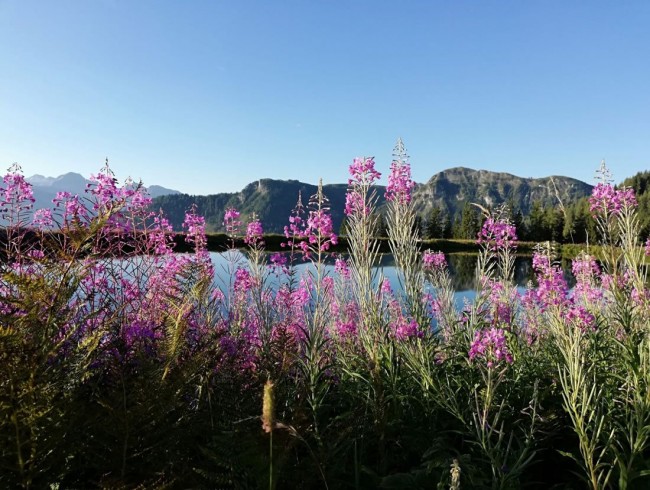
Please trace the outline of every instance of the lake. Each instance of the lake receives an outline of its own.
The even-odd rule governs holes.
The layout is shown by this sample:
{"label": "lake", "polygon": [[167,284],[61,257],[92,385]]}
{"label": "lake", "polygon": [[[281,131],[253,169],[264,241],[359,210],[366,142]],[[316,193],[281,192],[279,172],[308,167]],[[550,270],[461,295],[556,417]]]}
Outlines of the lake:
{"label": "lake", "polygon": [[[451,276],[457,304],[461,306],[465,299],[472,301],[476,293],[475,273],[478,256],[474,254],[450,254],[446,256]],[[211,258],[215,266],[215,284],[225,292],[228,288],[228,280],[233,262],[240,266],[246,266],[248,262],[246,252],[238,250],[224,253],[211,252]],[[514,277],[518,289],[523,290],[534,277],[534,272],[532,266],[532,257],[526,256],[520,256],[515,259],[515,270]],[[382,254],[377,268],[379,273],[389,280],[394,291],[398,291],[400,287],[394,260],[392,254]],[[567,283],[571,287],[576,283],[571,271],[570,261],[564,259],[561,263]],[[306,273],[313,265],[308,261],[299,261],[295,265],[298,277]],[[326,269],[330,274],[334,274],[334,260],[327,260]],[[270,273],[271,287],[276,287],[279,283],[276,275]],[[231,254],[229,260],[227,254]]]}

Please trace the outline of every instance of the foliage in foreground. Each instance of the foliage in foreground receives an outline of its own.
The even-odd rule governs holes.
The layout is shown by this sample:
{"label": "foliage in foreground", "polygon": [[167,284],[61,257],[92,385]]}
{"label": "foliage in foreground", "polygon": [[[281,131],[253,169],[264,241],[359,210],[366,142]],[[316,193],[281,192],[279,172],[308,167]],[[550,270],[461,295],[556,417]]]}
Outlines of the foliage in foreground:
{"label": "foliage in foreground", "polygon": [[[0,484],[5,488],[543,488],[644,488],[648,485],[650,422],[650,301],[633,191],[613,188],[605,176],[589,200],[603,241],[597,258],[584,253],[572,262],[577,284],[570,290],[550,250],[540,249],[533,258],[537,281],[522,291],[512,282],[517,235],[506,210],[487,210],[479,241],[476,300],[457,307],[444,254],[419,251],[409,166],[402,143],[398,142],[386,190],[388,238],[398,271],[399,285],[389,283],[378,268],[377,197],[372,191],[379,176],[372,159],[356,158],[351,166],[345,211],[349,236],[349,257],[335,256],[335,267],[325,265],[336,242],[328,201],[321,189],[305,203],[300,198],[285,230],[285,253],[265,253],[262,223],[253,215],[244,228],[239,212],[229,208],[223,223],[231,239],[226,270],[216,271],[206,248],[205,221],[190,209],[185,218],[186,239],[194,252],[174,255],[170,227],[164,216],[151,215],[145,189],[132,183],[119,187],[107,167],[95,177],[85,196],[57,195],[53,211],[31,209],[31,190],[17,167],[4,176],[2,216],[6,220],[0,292]],[[295,265],[298,258],[311,260],[309,271],[301,275]],[[248,248],[246,261],[234,246],[242,236]]]}

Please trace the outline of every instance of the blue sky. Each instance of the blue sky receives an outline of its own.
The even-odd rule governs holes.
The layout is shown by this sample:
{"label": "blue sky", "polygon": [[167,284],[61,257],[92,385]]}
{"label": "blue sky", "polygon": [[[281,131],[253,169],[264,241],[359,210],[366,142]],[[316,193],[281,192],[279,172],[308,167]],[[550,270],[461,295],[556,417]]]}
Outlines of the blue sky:
{"label": "blue sky", "polygon": [[27,175],[38,173],[52,177],[71,170],[88,175],[99,170],[107,156],[119,179],[133,178],[197,194],[239,190],[247,183],[262,177],[331,183],[347,181],[347,166],[355,156],[375,155],[380,171],[387,173],[395,140],[401,135],[410,153],[415,181],[423,182],[442,169],[459,166],[508,172],[527,177],[566,175],[590,182],[603,157],[618,181],[650,166],[650,1],[399,1],[361,0],[193,1],[129,0],[59,1],[0,0],[0,167],[19,162]]}

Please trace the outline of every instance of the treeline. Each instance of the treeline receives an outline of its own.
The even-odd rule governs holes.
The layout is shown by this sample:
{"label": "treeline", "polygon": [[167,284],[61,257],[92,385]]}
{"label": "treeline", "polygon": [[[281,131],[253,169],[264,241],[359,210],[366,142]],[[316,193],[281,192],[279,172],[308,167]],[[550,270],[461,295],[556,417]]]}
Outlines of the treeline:
{"label": "treeline", "polygon": [[[597,243],[597,225],[591,214],[588,196],[571,203],[562,203],[558,201],[554,206],[543,205],[540,201],[533,202],[529,214],[524,214],[512,200],[505,204],[510,218],[516,227],[518,236],[521,241],[539,242],[544,241],[553,241],[561,243]],[[426,215],[417,217],[415,225],[423,239],[475,239],[483,223],[484,218],[481,209],[467,201],[459,213],[452,217],[442,209],[434,206]],[[624,180],[618,187],[632,187],[635,191],[639,208],[638,217],[640,222],[642,238],[650,236],[650,171],[644,171]],[[384,217],[379,215],[379,233],[381,237],[387,236],[387,228]],[[340,231],[341,235],[346,235],[346,224],[344,220]]]}

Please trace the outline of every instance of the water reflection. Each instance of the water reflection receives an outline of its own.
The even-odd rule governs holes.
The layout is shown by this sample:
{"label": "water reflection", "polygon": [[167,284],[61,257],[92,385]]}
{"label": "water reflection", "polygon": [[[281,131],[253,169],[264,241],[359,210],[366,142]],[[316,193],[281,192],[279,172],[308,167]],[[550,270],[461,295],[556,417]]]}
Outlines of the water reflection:
{"label": "water reflection", "polygon": [[[455,291],[476,291],[476,269],[478,256],[474,254],[451,254],[446,256],[452,280],[452,284]],[[245,251],[235,251],[224,253],[210,253],[215,267],[216,276],[215,283],[223,289],[228,289],[229,277],[237,266],[246,266],[248,259]],[[531,283],[535,283],[531,257],[522,256],[515,259],[514,279],[518,287],[524,287]],[[377,269],[378,277],[382,275],[388,279],[395,290],[400,289],[394,258],[391,254],[383,254],[380,258],[380,262]],[[571,272],[571,263],[567,258],[557,262],[562,268],[565,279],[570,288],[575,285],[575,279]],[[298,260],[294,263],[297,276],[307,273],[312,265],[310,261]],[[326,260],[326,269],[330,274],[334,274],[334,258]],[[271,286],[275,286],[282,281],[281,275],[271,274]],[[266,258],[270,266],[270,254]]]}

